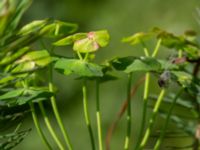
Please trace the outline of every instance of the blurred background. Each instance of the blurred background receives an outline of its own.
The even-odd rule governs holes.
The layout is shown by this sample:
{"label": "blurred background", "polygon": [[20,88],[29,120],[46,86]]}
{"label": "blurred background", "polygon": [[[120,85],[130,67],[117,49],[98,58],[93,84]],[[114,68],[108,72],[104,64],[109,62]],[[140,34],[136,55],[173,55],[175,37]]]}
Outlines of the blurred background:
{"label": "blurred background", "polygon": [[[96,61],[100,63],[115,56],[139,55],[143,55],[143,51],[140,46],[132,47],[127,44],[120,43],[122,38],[131,35],[136,32],[147,31],[154,27],[159,27],[172,32],[179,34],[183,33],[185,30],[192,29],[199,33],[200,29],[197,19],[198,17],[196,9],[200,6],[200,2],[197,0],[184,1],[180,0],[113,0],[34,0],[32,5],[23,18],[22,25],[36,19],[52,18],[79,24],[79,31],[84,32],[102,29],[107,29],[111,36],[111,40],[109,46],[98,51],[96,57]],[[68,131],[75,150],[90,150],[89,136],[84,122],[84,118],[82,104],[81,82],[77,80],[76,81],[74,76],[69,76],[67,77],[54,72],[54,82],[58,89],[57,101],[59,109],[65,125]],[[105,139],[106,133],[109,126],[116,116],[123,102],[126,98],[126,76],[123,74],[118,74],[119,80],[107,82],[101,85],[100,89],[100,93],[102,116],[103,138]],[[38,136],[30,116],[28,116],[24,121],[23,128],[31,128],[33,129],[26,139],[14,149],[18,150],[41,150],[45,149],[42,142]],[[133,110],[132,114],[133,120],[133,127],[131,144],[133,145],[137,136],[140,125],[143,89],[142,85],[132,101],[132,106]],[[122,150],[123,148],[126,126],[125,117],[123,117],[114,134],[111,143],[111,150]],[[95,106],[95,96],[94,83],[92,82],[88,82],[89,106],[93,130],[96,131]],[[57,53],[67,56],[72,55],[72,50],[68,47],[66,47],[57,49]],[[156,94],[159,92],[159,88],[154,77],[152,77],[150,92]],[[175,144],[176,145],[181,145],[183,140],[176,140],[172,139],[165,142],[164,146]],[[133,84],[138,80],[141,74],[135,74],[133,78]],[[163,49],[163,51],[159,53],[159,57],[163,57],[169,54]],[[184,144],[191,144],[190,140],[186,138],[184,140]],[[55,120],[51,119],[55,129],[58,128]],[[49,110],[49,114],[51,117],[51,107],[47,104]],[[162,118],[157,117],[157,121],[162,122]],[[147,147],[151,147],[153,140],[151,141]],[[97,135],[95,131],[95,136],[97,140]]]}

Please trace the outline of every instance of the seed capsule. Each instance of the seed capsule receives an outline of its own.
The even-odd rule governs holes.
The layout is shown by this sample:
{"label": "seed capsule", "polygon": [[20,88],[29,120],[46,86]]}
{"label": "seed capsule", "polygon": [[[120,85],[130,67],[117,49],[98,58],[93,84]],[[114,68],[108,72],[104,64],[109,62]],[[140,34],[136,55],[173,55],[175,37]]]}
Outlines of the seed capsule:
{"label": "seed capsule", "polygon": [[167,87],[169,83],[171,76],[170,71],[167,70],[165,71],[161,74],[159,78],[158,83],[160,87]]}

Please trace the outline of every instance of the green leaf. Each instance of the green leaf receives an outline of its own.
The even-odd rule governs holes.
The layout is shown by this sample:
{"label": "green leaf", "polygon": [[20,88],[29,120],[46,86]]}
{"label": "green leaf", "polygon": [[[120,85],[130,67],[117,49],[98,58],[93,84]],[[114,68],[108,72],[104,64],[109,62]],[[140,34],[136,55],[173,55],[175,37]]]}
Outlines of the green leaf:
{"label": "green leaf", "polygon": [[123,71],[136,59],[137,59],[137,57],[131,56],[126,56],[128,57],[115,58],[109,61],[109,64],[115,68],[116,70]]}
{"label": "green leaf", "polygon": [[49,54],[46,50],[42,50],[38,51],[34,51],[30,52],[25,55],[20,59],[15,62],[13,66],[15,67],[12,69],[12,73],[20,72],[24,72],[29,71],[34,69],[43,68],[48,65],[51,61],[51,58]]}
{"label": "green leaf", "polygon": [[193,77],[192,76],[192,75],[186,72],[182,71],[171,71],[171,73],[175,79],[175,81],[176,81],[181,84],[181,86],[185,88],[186,87],[190,86],[192,82]]}
{"label": "green leaf", "polygon": [[87,33],[76,33],[78,34],[71,35],[59,40],[53,44],[56,46],[64,46],[73,44],[75,41],[82,39],[87,37]]}
{"label": "green leaf", "polygon": [[37,20],[33,21],[30,23],[21,28],[21,29],[18,34],[21,35],[27,35],[34,32],[37,32],[45,26],[48,22],[47,18],[46,20]]}
{"label": "green leaf", "polygon": [[30,129],[26,130],[20,131],[13,131],[12,133],[8,133],[6,134],[0,135],[0,149],[3,150],[10,150],[15,148],[13,147],[15,147],[24,140],[25,136],[27,136],[27,134],[32,130]]}
{"label": "green leaf", "polygon": [[103,31],[90,32],[87,34],[87,38],[82,39],[75,41],[73,48],[73,50],[81,53],[88,53],[97,51],[100,47],[106,47],[109,42],[109,35],[107,31],[105,30],[101,30]]}
{"label": "green leaf", "polygon": [[49,99],[51,97],[54,95],[52,92],[39,90],[40,89],[36,90],[38,89],[29,89],[25,90],[25,91],[23,96],[17,98],[16,103],[18,105],[22,105],[27,103],[31,101],[36,102],[37,102]]}
{"label": "green leaf", "polygon": [[134,72],[137,71],[143,71],[147,72],[152,71],[157,71],[161,70],[161,66],[159,62],[155,59],[151,58],[142,58],[141,56],[141,58],[134,61],[126,68],[125,72],[128,73]]}
{"label": "green leaf", "polygon": [[81,53],[85,53],[97,51],[99,48],[99,47],[98,43],[94,41],[87,38],[83,39],[82,39],[75,42],[73,48],[74,51],[77,51]]}
{"label": "green leaf", "polygon": [[132,45],[141,44],[141,43],[146,41],[152,38],[153,36],[154,35],[150,32],[148,33],[141,32],[137,33],[133,35],[122,39],[122,42],[126,43],[130,43]]}
{"label": "green leaf", "polygon": [[98,65],[81,60],[75,59],[65,59],[63,58],[59,60],[55,63],[55,69],[62,73],[63,74],[67,75],[71,74],[75,74],[80,76],[83,77],[99,77],[103,76],[102,67]]}
{"label": "green leaf", "polygon": [[108,45],[110,38],[109,34],[107,30],[100,30],[102,31],[90,32],[89,31],[88,36],[90,36],[90,34],[94,34],[94,41],[96,41],[100,47],[104,47]]}
{"label": "green leaf", "polygon": [[19,49],[23,48],[30,45],[31,44],[35,42],[43,36],[36,33],[31,34],[33,33],[20,37],[19,35],[16,39],[12,40],[14,41],[9,41],[9,43],[2,47],[1,48],[2,51],[5,56],[6,54],[7,53],[11,51],[15,51]]}
{"label": "green leaf", "polygon": [[0,80],[0,84],[8,83],[8,82],[13,80],[17,78],[14,76],[4,76],[6,77],[1,77]]}
{"label": "green leaf", "polygon": [[8,32],[16,29],[19,23],[19,22],[21,19],[26,10],[29,8],[32,2],[32,0],[14,0],[16,1],[11,1],[11,3],[14,3],[12,4],[16,5],[12,7],[11,5],[11,10],[13,10],[13,7],[15,7],[15,11],[12,12],[12,17],[10,17],[10,21],[8,25]]}
{"label": "green leaf", "polygon": [[[181,106],[182,107],[189,108],[187,109],[192,109],[193,108],[193,104],[192,101],[181,99],[183,98],[178,98],[177,102],[176,103],[176,104]],[[163,100],[170,103],[172,103],[172,101],[175,96],[175,94],[171,94],[165,99]]]}
{"label": "green leaf", "polygon": [[24,91],[24,89],[15,89],[17,90],[13,90],[6,93],[0,96],[0,100],[3,100],[10,99],[18,97],[22,95]]}
{"label": "green leaf", "polygon": [[31,49],[29,47],[25,47],[25,48],[20,49],[17,51],[13,53],[8,53],[8,55],[1,60],[0,65],[6,65],[13,62],[14,61],[23,55],[28,51]]}
{"label": "green leaf", "polygon": [[[195,130],[196,124],[195,125],[194,121],[190,121],[186,120],[183,119],[178,116],[174,115],[171,115],[171,119],[170,117],[171,121],[172,121],[176,124],[177,128],[178,128],[184,131],[190,135],[193,136],[195,134]],[[162,117],[166,118],[166,114],[165,113],[159,112],[159,113]]]}
{"label": "green leaf", "polygon": [[43,33],[45,37],[54,38],[60,37],[65,35],[68,34],[75,32],[78,28],[78,25],[76,24],[66,22],[62,22],[57,20],[55,21],[54,22],[50,24],[45,26],[40,32],[42,35]]}
{"label": "green leaf", "polygon": [[74,44],[73,46],[73,50],[82,53],[88,53],[96,51],[101,47],[105,47],[109,42],[109,37],[110,39],[108,32],[105,30],[102,30],[93,32],[85,33],[80,33],[72,35],[69,36],[54,43],[54,45],[58,46],[62,46],[67,45]]}
{"label": "green leaf", "polygon": [[128,56],[130,57],[126,57],[114,59],[110,61],[111,64],[115,69],[123,71],[127,73],[139,71],[149,72],[150,71],[159,71],[163,69],[161,65],[157,59],[148,57],[136,57]]}
{"label": "green leaf", "polygon": [[35,51],[27,53],[27,55],[25,55],[25,59],[27,59],[35,62],[37,66],[38,65],[40,67],[44,67],[48,65],[51,61],[51,59],[50,55],[47,50],[38,50],[40,51]]}
{"label": "green leaf", "polygon": [[194,43],[194,41],[188,40],[186,36],[184,35],[182,35],[178,36],[163,30],[158,28],[157,27],[154,31],[156,34],[157,32],[157,38],[162,40],[161,44],[166,47],[171,49],[172,48],[176,49],[177,50],[181,50],[187,53],[187,57],[192,58],[199,58],[200,54],[199,48],[200,49],[198,44]]}

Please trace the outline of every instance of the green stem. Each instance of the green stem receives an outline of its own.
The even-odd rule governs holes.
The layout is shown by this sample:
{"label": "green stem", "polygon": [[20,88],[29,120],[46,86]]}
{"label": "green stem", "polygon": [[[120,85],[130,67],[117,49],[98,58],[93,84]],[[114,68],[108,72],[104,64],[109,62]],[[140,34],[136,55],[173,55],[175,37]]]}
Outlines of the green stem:
{"label": "green stem", "polygon": [[97,79],[96,84],[96,117],[97,121],[98,133],[99,149],[99,150],[103,150],[102,137],[101,121],[101,114],[100,107],[99,92],[99,82]]}
{"label": "green stem", "polygon": [[83,60],[83,58],[80,52],[77,51],[77,54],[80,60]]}
{"label": "green stem", "polygon": [[184,51],[180,50],[178,52],[178,58],[181,58],[183,56],[183,52]]}
{"label": "green stem", "polygon": [[38,101],[40,109],[42,113],[45,123],[48,129],[54,140],[58,146],[60,150],[65,150],[63,146],[57,136],[52,126],[51,125],[51,124],[44,108],[42,101],[40,101],[39,103]]}
{"label": "green stem", "polygon": [[172,102],[171,106],[167,115],[166,120],[161,132],[160,136],[157,141],[154,147],[154,150],[159,150],[160,148],[161,142],[162,142],[165,135],[165,132],[167,128],[170,118],[170,117],[172,113],[172,111],[175,105],[177,100],[181,94],[183,90],[183,88],[181,88],[174,98]]}
{"label": "green stem", "polygon": [[[52,96],[51,99],[51,103],[55,117],[62,133],[67,146],[69,150],[72,150],[73,149],[71,143],[69,139],[69,136],[68,136],[66,128],[64,126],[63,122],[61,118],[57,107],[56,100],[55,96]],[[50,92],[54,92],[53,87],[53,82],[52,84],[53,79],[52,78],[53,74],[52,69],[52,64],[50,64],[50,68],[49,71],[50,69],[49,78],[49,90]]]}
{"label": "green stem", "polygon": [[129,149],[130,138],[131,134],[131,94],[130,96],[131,90],[131,85],[132,77],[132,73],[130,73],[129,75],[128,73],[128,77],[127,92],[127,100],[128,104],[127,111],[127,118],[126,116],[127,120],[127,131],[125,140],[124,149],[127,150]]}
{"label": "green stem", "polygon": [[148,104],[149,87],[150,77],[150,73],[148,73],[150,72],[146,73],[145,78],[145,84],[144,88],[143,103],[142,118],[140,131],[139,132],[138,141],[136,145],[136,149],[139,147],[140,143],[144,130],[144,129],[146,122],[146,115]]}
{"label": "green stem", "polygon": [[157,54],[161,44],[162,40],[160,39],[158,39],[158,41],[152,55],[152,57],[155,57]]}
{"label": "green stem", "polygon": [[146,130],[145,134],[139,147],[139,150],[145,149],[144,148],[148,140],[152,130],[153,126],[154,125],[156,116],[157,116],[158,110],[163,99],[165,93],[165,89],[162,89],[159,95],[153,110],[153,112],[148,124],[148,126]]}
{"label": "green stem", "polygon": [[48,150],[52,150],[52,149],[45,136],[42,130],[37,117],[34,105],[31,101],[29,104],[30,106],[32,115],[33,121],[35,125],[37,131],[43,142],[46,146],[48,149]]}
{"label": "green stem", "polygon": [[141,43],[143,47],[144,52],[146,57],[149,57],[150,56],[149,51],[146,45],[142,40]]}
{"label": "green stem", "polygon": [[83,102],[84,110],[85,122],[87,126],[91,142],[92,150],[95,150],[95,145],[93,133],[91,125],[90,120],[88,109],[88,104],[87,100],[88,102],[87,95],[86,81],[84,81],[82,89],[83,95]]}

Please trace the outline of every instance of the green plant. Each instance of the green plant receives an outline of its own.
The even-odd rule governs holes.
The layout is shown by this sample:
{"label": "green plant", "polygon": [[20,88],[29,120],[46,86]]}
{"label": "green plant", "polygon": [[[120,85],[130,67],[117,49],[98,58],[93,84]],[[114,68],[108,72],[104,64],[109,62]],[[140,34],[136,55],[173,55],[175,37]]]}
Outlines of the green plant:
{"label": "green plant", "polygon": [[[67,149],[72,150],[74,149],[67,131],[58,110],[56,100],[56,92],[54,87],[53,74],[54,69],[65,76],[74,75],[77,79],[82,81],[83,107],[85,122],[90,137],[91,149],[104,150],[101,115],[103,110],[100,106],[100,85],[104,82],[117,79],[115,72],[122,72],[126,74],[128,79],[126,93],[127,100],[124,103],[117,119],[112,125],[107,138],[106,149],[110,150],[110,138],[118,122],[127,109],[126,121],[127,125],[124,146],[125,150],[131,149],[140,150],[145,149],[153,130],[158,115],[164,118],[165,122],[159,136],[156,136],[156,141],[153,145],[154,150],[162,149],[161,145],[164,140],[165,136],[170,136],[177,137],[168,131],[168,125],[170,121],[190,137],[194,139],[190,147],[195,150],[199,148],[199,120],[200,116],[199,109],[199,97],[200,81],[198,75],[200,63],[200,59],[199,44],[193,31],[188,31],[182,35],[175,35],[164,30],[157,28],[145,33],[141,32],[135,34],[122,40],[124,42],[134,46],[140,44],[144,52],[144,56],[134,56],[118,57],[108,60],[101,64],[95,63],[95,57],[96,51],[108,45],[110,36],[107,30],[102,30],[89,32],[73,33],[77,31],[77,24],[50,19],[36,20],[20,27],[19,22],[26,9],[30,6],[32,0],[5,0],[0,2],[0,60],[0,123],[3,124],[0,128],[1,133],[0,138],[0,149],[5,150],[12,149],[21,142],[30,131],[30,129],[25,129],[21,130],[22,121],[25,116],[31,113],[36,128],[47,149],[51,150],[54,147],[45,134],[38,118],[39,113],[36,109],[38,105],[47,128],[58,149],[63,150]],[[131,102],[138,88],[144,81],[143,106],[142,111],[141,126],[137,140],[134,141],[135,145],[130,145],[133,122]],[[95,81],[96,97],[96,115],[97,133],[98,137],[96,138],[91,125],[88,102],[88,90],[87,83]],[[47,100],[50,100],[55,119],[56,119],[66,145],[63,144],[61,138],[54,129],[45,107]],[[67,57],[56,55],[56,49],[59,46],[66,46],[73,45],[73,51],[74,57]],[[157,96],[152,94],[150,82],[151,76],[154,76],[160,88],[160,92]],[[157,56],[164,46],[166,50],[173,51],[173,56],[169,58],[157,58]],[[138,72],[143,73],[146,79],[141,78],[132,88],[133,81],[132,80]],[[150,50],[149,43],[154,43],[155,47],[153,51]],[[48,82],[43,81],[42,78],[48,74]],[[152,108],[152,112],[148,118],[148,108]],[[98,139],[98,148],[97,148],[95,139]],[[36,49],[32,47],[41,47],[41,50]],[[180,106],[184,112],[179,111]],[[189,118],[185,116],[186,112]]]}

